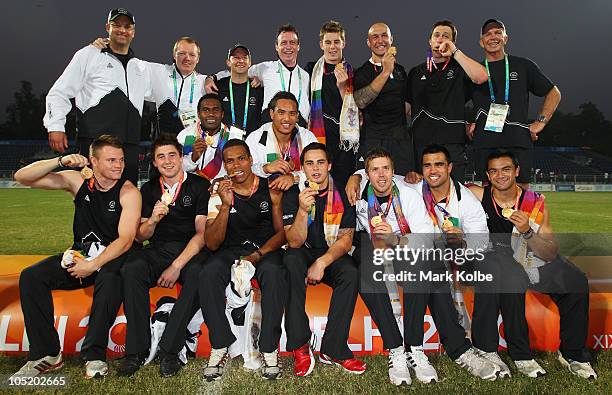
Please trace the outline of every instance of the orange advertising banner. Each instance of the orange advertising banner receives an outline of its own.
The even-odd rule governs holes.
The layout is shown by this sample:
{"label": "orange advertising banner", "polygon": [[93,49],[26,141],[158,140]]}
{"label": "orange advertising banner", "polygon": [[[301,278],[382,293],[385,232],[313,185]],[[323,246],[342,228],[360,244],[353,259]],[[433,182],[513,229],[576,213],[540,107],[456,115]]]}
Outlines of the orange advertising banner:
{"label": "orange advertising banner", "polygon": [[[22,269],[45,258],[44,256],[0,256],[0,353],[19,354],[29,351],[29,341],[25,332],[19,298],[18,279]],[[64,354],[73,354],[79,352],[87,329],[93,289],[91,286],[86,289],[71,291],[53,291],[56,324]],[[559,347],[559,320],[557,307],[547,295],[529,292],[527,296],[527,315],[532,349],[554,351]],[[588,346],[594,349],[612,349],[612,293],[592,293],[590,297],[590,316]],[[361,298],[358,298],[351,326],[350,336],[348,341],[350,348],[357,354],[382,354],[383,346],[380,334]],[[325,328],[331,293],[331,289],[325,285],[319,285],[307,289],[307,303],[306,308],[310,321],[311,328],[320,340]],[[108,353],[111,357],[121,355],[124,351],[126,320],[123,311],[121,309],[109,334]],[[439,338],[432,318],[428,313],[425,317],[424,332],[424,346],[427,351],[437,351],[441,349]],[[197,355],[208,355],[210,348],[206,327],[204,324],[198,344]],[[151,309],[160,297],[167,295],[176,296],[177,289],[153,288],[151,292]],[[463,294],[467,308],[471,313],[473,302],[473,295],[468,290]],[[503,336],[503,324],[500,318],[500,348],[506,348]],[[285,336],[283,332],[280,350],[285,351]]]}

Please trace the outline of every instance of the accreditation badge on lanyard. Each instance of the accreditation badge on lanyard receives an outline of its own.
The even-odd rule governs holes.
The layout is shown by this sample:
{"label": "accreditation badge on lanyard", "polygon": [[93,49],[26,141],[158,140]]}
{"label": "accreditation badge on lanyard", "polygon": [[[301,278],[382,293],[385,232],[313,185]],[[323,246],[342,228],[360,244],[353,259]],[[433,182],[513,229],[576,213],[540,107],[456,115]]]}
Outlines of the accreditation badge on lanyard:
{"label": "accreditation badge on lanyard", "polygon": [[509,69],[508,56],[505,54],[505,87],[504,104],[499,104],[495,102],[495,96],[494,92],[489,67],[488,62],[485,58],[485,66],[488,77],[488,83],[491,99],[491,103],[484,129],[484,130],[498,133],[502,132],[504,125],[510,109],[509,103]]}
{"label": "accreditation badge on lanyard", "polygon": [[187,110],[183,110],[179,111],[179,117],[182,124],[184,128],[186,128],[196,123],[198,119],[196,111],[193,109],[185,109]]}

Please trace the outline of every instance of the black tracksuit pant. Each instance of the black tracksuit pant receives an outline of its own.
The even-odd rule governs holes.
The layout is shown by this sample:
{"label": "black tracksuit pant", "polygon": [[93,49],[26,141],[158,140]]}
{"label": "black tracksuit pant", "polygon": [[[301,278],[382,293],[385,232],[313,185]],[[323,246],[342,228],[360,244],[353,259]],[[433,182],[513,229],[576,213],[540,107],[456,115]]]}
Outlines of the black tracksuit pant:
{"label": "black tracksuit pant", "polygon": [[[353,355],[347,344],[350,328],[358,291],[358,270],[351,256],[345,255],[338,259],[325,269],[322,282],[333,288],[330,304],[326,329],[322,339],[320,352],[339,360],[351,359]],[[287,350],[292,351],[300,347],[309,341],[311,337],[309,319],[305,311],[306,293],[306,280],[308,268],[318,258],[324,254],[329,249],[312,249],[303,247],[298,249],[291,248],[287,249],[283,261],[288,273],[289,285],[289,297],[286,309],[285,326],[287,337]]]}
{"label": "black tracksuit pant", "polygon": [[[529,331],[525,315],[525,293],[528,281],[523,268],[512,260],[502,267],[493,270],[506,285],[511,278],[523,278],[524,287],[513,287],[524,291],[520,293],[509,293],[507,287],[499,286],[492,290],[487,286],[476,287],[472,325],[472,336],[474,345],[487,352],[497,351],[499,336],[497,325],[498,312],[501,310],[504,326],[504,331],[510,357],[514,360],[525,360],[533,358],[529,343]],[[540,282],[534,286],[529,286],[534,290],[548,294],[558,307],[560,315],[560,335],[561,339],[560,350],[564,357],[581,362],[589,362],[591,357],[585,346],[588,334],[588,321],[589,299],[588,281],[584,273],[574,265],[558,257],[555,260],[539,268]]]}
{"label": "black tracksuit pant", "polygon": [[[205,322],[208,328],[209,338],[212,348],[217,349],[229,347],[236,339],[231,330],[230,324],[225,313],[226,307],[225,289],[231,280],[231,267],[236,260],[251,253],[255,250],[241,247],[223,249],[213,255],[200,273],[199,286],[200,304]],[[261,330],[259,337],[259,350],[268,353],[275,351],[278,347],[282,331],[281,324],[287,296],[286,270],[283,266],[283,252],[279,250],[267,254],[255,266],[256,270],[255,275],[261,291],[261,309],[262,313]]]}
{"label": "black tracksuit pant", "polygon": [[97,360],[106,360],[106,350],[108,343],[108,333],[114,322],[122,300],[122,286],[119,271],[126,258],[127,253],[105,265],[80,282],[77,278],[72,277],[68,271],[61,267],[62,254],[51,256],[38,263],[23,270],[19,278],[20,298],[25,326],[30,344],[30,349],[28,360],[33,361],[45,356],[56,355],[60,352],[60,343],[58,334],[54,326],[54,312],[51,290],[74,290],[94,286],[93,299],[87,332],[81,351],[86,361]]}
{"label": "black tracksuit pant", "polygon": [[[459,325],[457,312],[454,306],[448,282],[435,282],[418,281],[401,283],[403,290],[403,316],[404,336],[403,343],[408,346],[422,346],[424,337],[424,316],[428,305],[439,335],[441,342],[450,358],[455,360],[471,347],[471,342],[466,338],[464,329]],[[387,288],[383,281],[374,281],[374,271],[382,270],[382,266],[372,266],[372,244],[362,241],[361,246],[366,250],[356,249],[353,255],[360,264],[360,289],[362,297],[380,331],[385,348],[391,349],[402,345],[402,339],[392,309]],[[431,262],[414,265],[410,271],[418,276],[420,271],[433,269]],[[438,262],[436,272],[441,274],[445,270],[443,264]]]}
{"label": "black tracksuit pant", "polygon": [[[124,288],[124,309],[127,321],[126,342],[126,354],[143,354],[149,351],[151,338],[150,325],[150,288],[155,287],[160,276],[163,272],[183,250],[187,244],[183,242],[170,242],[166,243],[158,243],[134,252],[129,258],[121,270],[121,274]],[[192,258],[182,269],[178,282],[182,284],[181,292],[172,310],[160,342],[160,348],[167,353],[178,354],[185,344],[186,328],[190,320],[197,311],[197,285],[199,273],[209,254],[205,249]]]}

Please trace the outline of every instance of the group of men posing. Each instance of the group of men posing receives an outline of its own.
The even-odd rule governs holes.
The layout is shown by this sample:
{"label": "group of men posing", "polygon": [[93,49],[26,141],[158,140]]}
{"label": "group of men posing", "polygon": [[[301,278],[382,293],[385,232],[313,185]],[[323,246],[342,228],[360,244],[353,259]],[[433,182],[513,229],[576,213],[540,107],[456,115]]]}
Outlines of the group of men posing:
{"label": "group of men posing", "polygon": [[[367,36],[373,57],[355,72],[342,56],[345,35],[337,22],[326,23],[321,32],[322,59],[312,65],[311,77],[296,64],[299,42],[296,29],[284,26],[277,36],[278,61],[252,66],[263,87],[265,111],[251,110],[253,88],[248,79],[250,52],[240,44],[229,49],[230,76],[215,82],[220,94],[208,93],[195,100],[193,93],[207,83],[192,71],[199,58],[199,46],[184,39],[176,42],[174,66],[159,65],[160,75],[139,98],[126,95],[130,68],[143,68],[134,73],[145,78],[154,67],[133,61],[128,47],[134,32],[134,18],[127,10],[117,8],[108,15],[109,44],[101,51],[90,46],[80,51],[49,94],[45,122],[62,117],[56,87],[67,89],[71,78],[89,78],[88,62],[97,62],[109,82],[118,68],[126,68],[125,81],[94,89],[73,90],[83,126],[82,144],[89,144],[89,158],[76,153],[36,162],[18,171],[14,177],[23,184],[48,189],[65,189],[75,197],[74,243],[70,250],[25,269],[20,278],[21,303],[30,344],[29,360],[16,375],[36,375],[62,366],[59,338],[53,326],[52,289],[73,289],[95,285],[88,332],[82,347],[88,377],[105,376],[108,371],[105,352],[109,331],[122,301],[127,319],[126,354],[117,374],[133,376],[150,352],[149,289],[155,286],[171,288],[178,282],[183,285],[159,345],[161,376],[174,376],[182,367],[177,355],[185,342],[186,325],[201,307],[212,350],[203,374],[208,381],[222,377],[230,345],[236,340],[225,312],[225,294],[234,265],[251,274],[261,292],[262,321],[258,342],[264,379],[277,379],[282,372],[277,355],[284,313],[288,350],[294,353],[294,375],[307,377],[314,369],[313,338],[305,308],[307,286],[323,282],[333,288],[326,328],[321,343],[319,361],[361,375],[367,365],[354,357],[347,343],[356,298],[360,292],[389,351],[389,380],[394,384],[411,383],[410,367],[422,383],[439,380],[423,351],[423,315],[429,307],[447,355],[473,375],[489,381],[512,373],[497,353],[499,334],[496,320],[501,311],[509,354],[520,372],[532,378],[546,373],[531,355],[525,312],[525,292],[529,287],[550,294],[559,307],[561,322],[559,361],[579,377],[596,378],[585,345],[588,329],[588,283],[583,273],[559,257],[542,196],[518,185],[523,157],[507,150],[483,149],[483,168],[490,185],[466,188],[455,168],[463,162],[458,141],[444,141],[449,129],[466,131],[463,115],[437,112],[451,108],[448,97],[463,98],[470,80],[481,84],[505,68],[499,58],[480,66],[455,47],[456,29],[446,20],[433,26],[428,63],[406,74],[396,61],[388,26],[373,24]],[[405,244],[409,235],[425,235],[426,241],[458,249],[473,246],[469,234],[483,234],[492,233],[486,262],[474,268],[492,274],[494,281],[476,284],[471,341],[458,320],[449,283],[403,284],[403,337],[397,320],[388,284],[373,280],[371,251]],[[492,52],[506,61],[505,103],[478,111],[475,136],[493,133],[504,136],[525,132],[535,139],[558,102],[558,92],[529,60],[505,56],[503,48],[507,38],[502,22],[492,19],[483,25],[481,40],[488,59]],[[159,173],[137,190],[129,172],[131,140],[111,123],[129,123],[134,113],[118,113],[107,120],[105,135],[95,131],[107,119],[99,115],[127,97],[134,107],[146,95],[156,95],[161,124],[176,124],[172,134],[163,133],[151,144],[152,163]],[[531,125],[521,122],[523,102],[508,113],[508,84],[520,104],[529,90],[546,95],[542,119]],[[411,103],[422,180],[415,184],[413,149],[406,127],[406,103]],[[51,145],[62,152],[67,145],[60,128],[48,126]],[[422,262],[424,269],[444,267],[450,262]],[[496,78],[491,85],[491,98],[504,87]],[[364,169],[353,175],[355,157],[362,157]],[[58,167],[83,168],[93,171],[53,171]],[[138,81],[130,81],[130,93],[142,87]],[[508,76],[508,58],[516,69]],[[233,100],[240,88],[245,100]],[[260,115],[266,124],[250,123]],[[505,142],[497,147],[518,148]],[[223,94],[227,82],[229,98]]]}

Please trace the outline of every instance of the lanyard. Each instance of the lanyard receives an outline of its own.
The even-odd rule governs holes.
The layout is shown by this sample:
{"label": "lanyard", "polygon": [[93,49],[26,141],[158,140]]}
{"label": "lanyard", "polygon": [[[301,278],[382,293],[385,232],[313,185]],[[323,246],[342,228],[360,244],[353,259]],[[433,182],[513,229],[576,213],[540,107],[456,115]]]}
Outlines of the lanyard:
{"label": "lanyard", "polygon": [[235,199],[236,197],[240,200],[247,200],[251,198],[252,196],[257,190],[259,186],[259,177],[255,175],[253,183],[248,196],[245,198],[241,198],[237,193],[233,192],[232,197],[232,207],[234,207]]}
{"label": "lanyard", "polygon": [[[180,100],[178,89],[177,87],[176,68],[175,68],[172,75],[173,79],[174,89],[174,94],[176,102],[177,110],[179,110]],[[191,105],[193,102],[194,90],[195,76],[195,72],[192,72],[191,77],[191,82],[190,95],[189,104]],[[181,86],[181,91],[182,89],[182,84]]]}
{"label": "lanyard", "polygon": [[[247,83],[246,92],[244,109],[243,126],[242,130],[246,130],[248,113],[248,106],[250,90],[250,83],[247,79],[246,85]],[[234,108],[233,85],[230,77],[229,85],[230,101],[231,112],[232,118],[232,125],[235,125],[236,121],[235,113]]]}
{"label": "lanyard", "polygon": [[[442,207],[439,203],[435,201],[435,197],[434,199],[435,207],[436,207],[442,212],[444,217],[451,217],[451,214],[445,209],[449,206],[452,194],[453,187],[452,182],[449,188],[449,192],[446,198],[445,207]],[[433,192],[432,194],[432,199],[433,197]]]}
{"label": "lanyard", "polygon": [[[298,100],[298,110],[301,103],[302,89],[302,85],[301,74],[299,66],[296,63],[296,67],[298,72],[299,87]],[[279,59],[278,64],[278,71],[280,75],[282,91],[286,91],[287,90],[285,84],[284,76],[281,65],[281,61]],[[292,72],[293,71],[288,72],[291,74]]]}
{"label": "lanyard", "polygon": [[[507,55],[508,54],[504,55],[505,63],[505,88],[504,103],[507,105],[509,102],[509,64]],[[488,61],[485,57],[485,67],[487,72],[488,80],[488,84],[490,93],[491,103],[495,103],[496,101],[491,78]]]}

